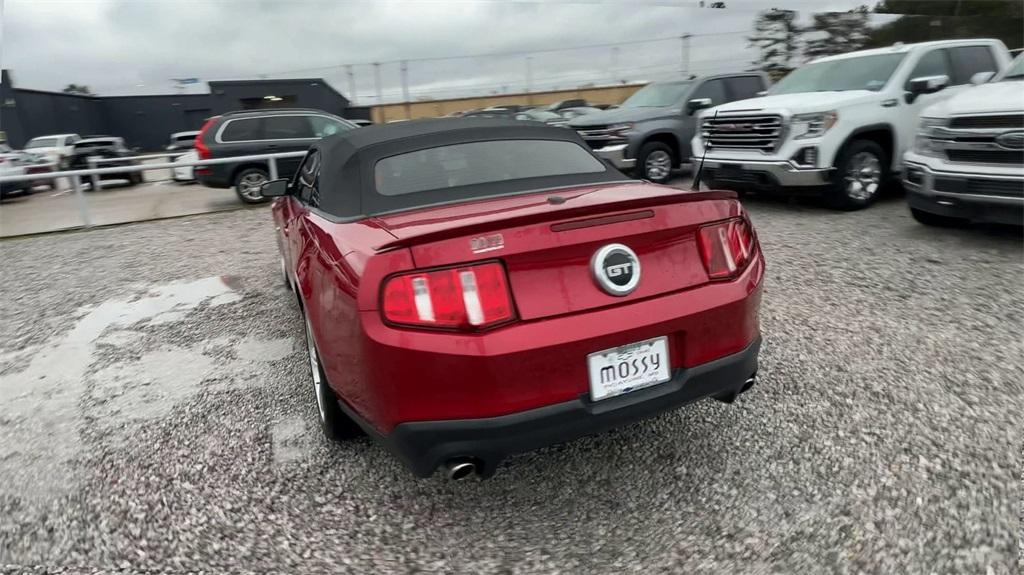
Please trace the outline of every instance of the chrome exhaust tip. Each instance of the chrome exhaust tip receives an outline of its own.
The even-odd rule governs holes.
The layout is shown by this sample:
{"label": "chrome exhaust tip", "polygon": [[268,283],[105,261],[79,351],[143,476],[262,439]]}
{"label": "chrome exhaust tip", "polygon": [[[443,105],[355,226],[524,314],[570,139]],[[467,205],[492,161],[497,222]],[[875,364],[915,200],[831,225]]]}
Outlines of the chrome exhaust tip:
{"label": "chrome exhaust tip", "polygon": [[743,393],[749,390],[756,382],[756,374],[747,379],[744,384],[739,393]]}
{"label": "chrome exhaust tip", "polygon": [[475,463],[465,460],[454,460],[456,461],[451,461],[446,464],[448,480],[455,481],[464,479],[474,475],[477,473],[477,467]]}

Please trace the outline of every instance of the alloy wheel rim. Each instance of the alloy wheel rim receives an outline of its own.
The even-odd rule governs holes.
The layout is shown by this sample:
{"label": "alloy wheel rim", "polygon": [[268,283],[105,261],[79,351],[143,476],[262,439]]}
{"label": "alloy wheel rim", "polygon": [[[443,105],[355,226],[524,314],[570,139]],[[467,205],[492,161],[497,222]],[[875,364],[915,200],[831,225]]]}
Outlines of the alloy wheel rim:
{"label": "alloy wheel rim", "polygon": [[853,199],[863,201],[871,198],[878,191],[881,181],[881,163],[875,155],[869,152],[860,152],[851,158],[845,177],[845,189],[848,196]]}
{"label": "alloy wheel rim", "polygon": [[322,421],[325,421],[325,414],[322,390],[323,383],[320,374],[319,361],[308,319],[305,319],[305,326],[307,347],[312,378],[317,405],[319,415]]}
{"label": "alloy wheel rim", "polygon": [[659,180],[668,176],[671,168],[671,158],[667,152],[661,150],[657,150],[650,153],[645,160],[645,171],[649,179],[655,180]]}
{"label": "alloy wheel rim", "polygon": [[260,174],[253,173],[247,175],[242,178],[240,184],[242,195],[251,199],[258,199],[260,196],[260,190],[262,186],[267,180],[265,177]]}

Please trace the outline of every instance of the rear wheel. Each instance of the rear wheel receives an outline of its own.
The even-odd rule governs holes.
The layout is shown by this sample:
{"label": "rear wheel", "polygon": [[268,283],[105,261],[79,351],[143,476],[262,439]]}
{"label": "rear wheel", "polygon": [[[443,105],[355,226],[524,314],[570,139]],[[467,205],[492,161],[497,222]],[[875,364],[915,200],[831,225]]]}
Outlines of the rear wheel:
{"label": "rear wheel", "polygon": [[855,140],[846,146],[841,152],[836,162],[836,177],[828,193],[828,200],[831,206],[838,209],[851,211],[866,208],[876,201],[888,176],[888,157],[877,143],[867,140]]}
{"label": "rear wheel", "polygon": [[913,218],[920,223],[928,226],[941,227],[955,227],[964,225],[966,222],[964,219],[936,214],[914,208],[910,208],[911,213]]}
{"label": "rear wheel", "polygon": [[322,430],[329,439],[339,441],[362,435],[362,429],[341,410],[336,396],[329,386],[321,363],[308,318],[303,314],[308,355],[314,394]]}
{"label": "rear wheel", "polygon": [[673,167],[678,163],[673,151],[669,146],[661,142],[649,142],[642,146],[638,155],[637,169],[640,178],[657,183],[666,183],[670,177]]}
{"label": "rear wheel", "polygon": [[269,199],[261,196],[260,190],[263,184],[269,181],[269,176],[267,171],[261,168],[248,168],[239,172],[236,177],[234,183],[234,187],[237,195],[245,203],[254,204],[263,203]]}

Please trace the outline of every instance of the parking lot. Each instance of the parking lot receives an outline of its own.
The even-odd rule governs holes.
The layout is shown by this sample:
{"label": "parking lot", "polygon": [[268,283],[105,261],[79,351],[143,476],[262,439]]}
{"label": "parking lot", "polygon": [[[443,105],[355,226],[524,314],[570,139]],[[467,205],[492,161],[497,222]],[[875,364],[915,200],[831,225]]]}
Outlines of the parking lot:
{"label": "parking lot", "polygon": [[[91,226],[101,226],[237,209],[244,207],[233,190],[209,188],[192,183],[186,184],[172,181],[168,170],[152,170],[144,173],[147,181],[131,187],[126,180],[111,180],[102,182],[100,191],[84,191],[83,196],[88,208]],[[79,200],[75,195],[67,178],[58,178],[52,191],[36,186],[32,194],[12,196],[0,202],[0,237],[11,237],[79,228],[83,226]]]}
{"label": "parking lot", "polygon": [[92,569],[207,571],[686,573],[1010,573],[1019,560],[1022,384],[1022,254],[1019,230],[926,228],[912,221],[900,197],[854,214],[755,198],[747,201],[769,262],[762,311],[763,346],[759,385],[731,406],[709,400],[614,432],[514,457],[491,480],[451,483],[439,476],[419,481],[368,439],[332,446],[319,433],[296,303],[281,282],[268,210],[250,209],[3,242],[4,315],[0,321],[0,402],[7,406],[0,427],[0,561],[12,574],[39,565]]}

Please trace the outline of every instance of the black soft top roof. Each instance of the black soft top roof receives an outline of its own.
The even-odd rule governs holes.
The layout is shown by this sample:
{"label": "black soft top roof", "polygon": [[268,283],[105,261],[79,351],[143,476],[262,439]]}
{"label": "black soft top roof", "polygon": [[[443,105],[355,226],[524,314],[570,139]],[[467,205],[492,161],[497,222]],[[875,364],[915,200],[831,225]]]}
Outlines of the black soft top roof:
{"label": "black soft top roof", "polygon": [[325,137],[310,147],[321,154],[319,176],[320,210],[332,216],[347,219],[435,204],[551,188],[612,182],[626,179],[621,173],[604,163],[605,171],[519,179],[446,188],[396,196],[387,196],[377,193],[374,177],[374,165],[381,159],[413,151],[455,144],[499,140],[547,140],[573,142],[592,155],[590,149],[574,130],[548,126],[543,123],[492,118],[437,118],[372,125]]}

